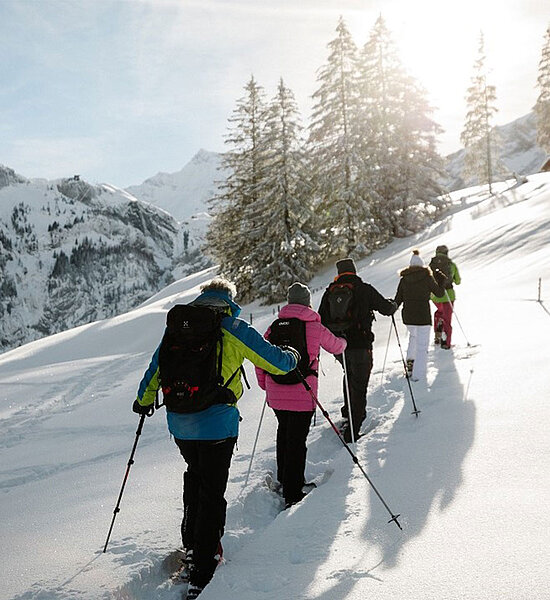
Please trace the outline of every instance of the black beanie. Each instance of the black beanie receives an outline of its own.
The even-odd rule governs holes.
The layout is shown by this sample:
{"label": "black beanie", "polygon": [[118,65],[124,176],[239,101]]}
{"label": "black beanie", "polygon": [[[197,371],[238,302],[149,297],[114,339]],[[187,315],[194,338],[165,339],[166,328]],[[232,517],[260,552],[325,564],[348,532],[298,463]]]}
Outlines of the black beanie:
{"label": "black beanie", "polygon": [[436,254],[443,254],[448,255],[448,247],[445,245],[441,245],[436,247]]}
{"label": "black beanie", "polygon": [[356,273],[356,266],[352,258],[346,258],[336,262],[336,266],[337,268],[338,274],[347,273]]}

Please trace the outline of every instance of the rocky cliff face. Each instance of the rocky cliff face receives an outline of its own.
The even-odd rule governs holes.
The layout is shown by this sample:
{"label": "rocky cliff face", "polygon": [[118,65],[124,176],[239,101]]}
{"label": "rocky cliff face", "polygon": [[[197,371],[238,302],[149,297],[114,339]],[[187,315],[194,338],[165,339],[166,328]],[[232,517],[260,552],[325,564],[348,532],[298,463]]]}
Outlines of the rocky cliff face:
{"label": "rocky cliff face", "polygon": [[200,245],[188,230],[184,240],[182,227],[171,215],[148,204],[139,201],[123,190],[105,185],[93,185],[74,178],[51,182],[26,180],[7,167],[0,167],[0,351],[79,325],[125,312],[144,301],[173,280],[210,264],[198,249]]}

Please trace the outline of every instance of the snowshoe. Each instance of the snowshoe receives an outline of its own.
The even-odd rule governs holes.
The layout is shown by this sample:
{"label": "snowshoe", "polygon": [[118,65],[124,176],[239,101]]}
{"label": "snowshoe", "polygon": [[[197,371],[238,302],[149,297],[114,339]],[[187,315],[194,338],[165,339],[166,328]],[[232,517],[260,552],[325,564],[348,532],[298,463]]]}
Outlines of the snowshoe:
{"label": "snowshoe", "polygon": [[193,550],[186,550],[184,549],[179,551],[179,563],[172,571],[170,577],[173,584],[177,585],[187,583],[189,582],[189,577],[193,562]]}
{"label": "snowshoe", "polygon": [[276,480],[275,475],[271,472],[267,472],[264,478],[264,482],[268,489],[273,492],[279,495],[282,495],[282,484]]}

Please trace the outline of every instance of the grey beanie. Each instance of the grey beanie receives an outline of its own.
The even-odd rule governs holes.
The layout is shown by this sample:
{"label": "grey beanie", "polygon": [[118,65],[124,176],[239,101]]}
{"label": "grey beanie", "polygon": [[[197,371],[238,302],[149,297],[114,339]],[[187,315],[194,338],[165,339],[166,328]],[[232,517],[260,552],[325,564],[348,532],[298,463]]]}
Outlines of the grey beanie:
{"label": "grey beanie", "polygon": [[298,282],[294,282],[288,289],[288,304],[300,304],[306,306],[311,306],[311,294],[309,288],[305,285]]}
{"label": "grey beanie", "polygon": [[346,258],[338,261],[336,263],[338,274],[347,273],[356,273],[356,266],[352,258]]}

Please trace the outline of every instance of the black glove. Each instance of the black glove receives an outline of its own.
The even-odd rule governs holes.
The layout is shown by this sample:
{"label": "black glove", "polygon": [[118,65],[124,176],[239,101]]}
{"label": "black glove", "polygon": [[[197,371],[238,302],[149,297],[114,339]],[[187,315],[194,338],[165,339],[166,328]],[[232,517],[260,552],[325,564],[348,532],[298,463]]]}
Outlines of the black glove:
{"label": "black glove", "polygon": [[301,357],[299,352],[294,348],[290,346],[288,346],[284,345],[286,346],[281,346],[282,349],[286,351],[290,352],[295,356],[297,364],[299,363]]}
{"label": "black glove", "polygon": [[435,278],[437,283],[441,286],[445,284],[447,280],[447,276],[441,271],[439,269],[435,269],[433,273],[434,277]]}
{"label": "black glove", "polygon": [[152,416],[154,412],[154,406],[153,404],[146,406],[144,406],[139,403],[137,399],[136,399],[133,404],[132,408],[133,412],[134,412],[141,415]]}

